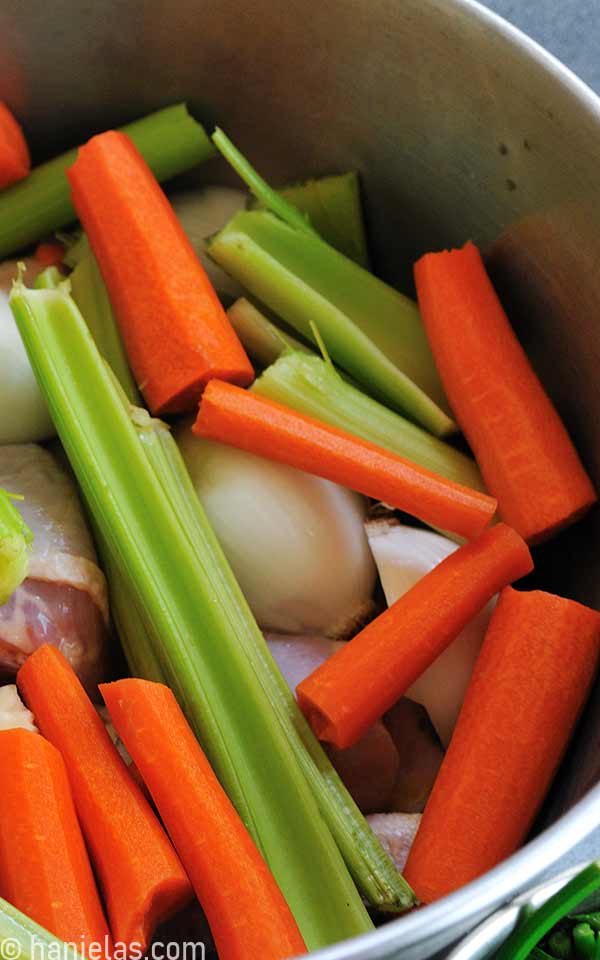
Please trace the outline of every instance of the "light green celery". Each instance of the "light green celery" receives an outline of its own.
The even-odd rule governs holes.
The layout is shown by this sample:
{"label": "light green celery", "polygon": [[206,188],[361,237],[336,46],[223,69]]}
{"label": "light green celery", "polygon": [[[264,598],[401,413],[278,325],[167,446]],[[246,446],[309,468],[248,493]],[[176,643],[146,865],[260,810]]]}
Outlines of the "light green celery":
{"label": "light green celery", "polygon": [[264,367],[275,362],[280,355],[288,350],[293,350],[308,354],[313,353],[308,347],[292,336],[283,332],[249,301],[242,296],[230,306],[227,311],[228,317],[240,340],[252,359],[260,365]]}
{"label": "light green celery", "polygon": [[308,340],[315,342],[311,322],[316,325],[334,361],[372,394],[438,436],[455,430],[454,422],[441,406],[445,400],[416,304],[393,289],[327,244],[289,226],[268,211],[242,211],[208,241],[208,251],[211,257],[254,295]]}
{"label": "light green celery", "polygon": [[453,481],[478,490],[485,489],[479,469],[474,461],[440,439],[433,437],[424,430],[365,394],[339,375],[333,367],[320,357],[296,352],[283,353],[251,386],[252,391],[271,399],[391,451]]}
{"label": "light green celery", "polygon": [[101,354],[111,367],[130,402],[135,404],[140,402],[140,395],[129,366],[125,350],[109,298],[108,293],[94,254],[88,249],[80,258],[69,278],[71,286],[71,293],[84,319]]}
{"label": "light green celery", "polygon": [[72,945],[66,944],[41,927],[6,901],[0,898],[0,957],[18,960],[82,960],[81,956]]}
{"label": "light green celery", "polygon": [[38,289],[50,289],[55,288],[61,284],[65,279],[64,275],[60,272],[56,266],[51,266],[46,268],[40,273],[37,276],[35,280],[35,287]]}
{"label": "light green celery", "polygon": [[369,259],[362,207],[359,178],[357,172],[349,172],[344,174],[327,176],[309,180],[303,183],[280,188],[277,192],[304,214],[321,237],[335,248],[368,270]]}
{"label": "light green celery", "polygon": [[[142,613],[154,656],[174,691],[217,774],[269,864],[311,949],[366,931],[372,926],[334,841],[321,816],[309,786],[243,646],[240,633],[258,630],[248,609],[231,610],[233,575],[219,552],[200,549],[192,544],[179,511],[164,487],[130,417],[130,409],[108,366],[103,362],[76,305],[65,289],[30,291],[17,284],[11,297],[11,305],[33,368],[95,524],[118,570],[125,575],[132,601]],[[216,541],[204,515],[199,513],[207,542]]]}
{"label": "light green celery", "polygon": [[[76,220],[76,214],[70,198],[70,187],[65,171],[76,161],[77,149],[73,149],[33,169],[27,178],[0,193],[0,258],[19,250]],[[133,141],[160,182],[167,180],[204,161],[214,154],[214,149],[202,126],[191,117],[183,103],[160,110],[121,128]]]}
{"label": "light green celery", "polygon": [[19,497],[0,488],[0,605],[7,602],[12,594],[27,576],[29,556],[33,538],[33,534],[22,518],[20,513],[13,503]]}
{"label": "light green celery", "polygon": [[272,188],[255,170],[222,130],[217,127],[212,136],[212,142],[240,177],[258,201],[291,226],[318,240],[318,235],[306,217],[293,204],[289,203],[279,192]]}

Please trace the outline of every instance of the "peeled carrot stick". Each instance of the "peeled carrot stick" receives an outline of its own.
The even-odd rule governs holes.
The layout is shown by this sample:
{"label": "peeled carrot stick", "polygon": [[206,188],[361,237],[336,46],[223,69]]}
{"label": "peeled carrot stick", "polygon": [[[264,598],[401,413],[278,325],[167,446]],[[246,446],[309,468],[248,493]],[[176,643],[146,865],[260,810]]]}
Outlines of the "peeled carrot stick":
{"label": "peeled carrot stick", "polygon": [[132,778],[71,666],[55,646],[43,645],[30,656],[17,674],[17,683],[41,731],[61,752],[65,761],[78,815],[103,894],[114,939],[144,952],[157,925],[175,913],[191,899],[192,893],[188,879],[164,831],[137,783]]}
{"label": "peeled carrot stick", "polygon": [[514,333],[487,274],[480,253],[471,242],[462,249],[424,255],[414,267],[420,309],[438,370],[455,416],[473,450],[489,491],[497,498],[501,517],[531,543],[539,542],[581,517],[598,498],[563,424],[531,366]]}
{"label": "peeled carrot stick", "polygon": [[109,293],[134,374],[152,413],[183,412],[195,409],[204,385],[213,376],[245,385],[253,380],[253,369],[206,274],[167,199],[140,153],[124,133],[109,131],[94,137],[78,151],[77,160],[68,171],[73,203],[88,236]]}
{"label": "peeled carrot stick", "polygon": [[468,538],[478,535],[489,523],[496,509],[496,501],[487,495],[455,483],[373,444],[279,404],[267,398],[219,381],[212,381],[205,391],[193,430],[195,434],[223,442],[327,479],[384,502],[413,515],[425,522]]}
{"label": "peeled carrot stick", "polygon": [[30,170],[30,157],[28,147],[21,127],[5,103],[0,100],[0,190],[5,188],[27,176]]}
{"label": "peeled carrot stick", "polygon": [[42,242],[36,246],[34,257],[43,267],[49,267],[54,266],[61,267],[65,253],[65,248],[63,244],[59,242]]}
{"label": "peeled carrot stick", "polygon": [[104,956],[111,956],[110,938],[72,798],[64,762],[58,750],[40,735],[24,729],[0,730],[0,895],[43,927],[64,941],[73,942],[84,956],[91,944],[101,944],[93,948]]}
{"label": "peeled carrot stick", "polygon": [[144,779],[185,867],[209,922],[220,960],[244,960],[255,957],[264,960],[277,960],[306,952],[306,947],[289,907],[266,864],[211,768],[170,689],[161,684],[138,679],[127,679],[99,686],[114,725]]}
{"label": "peeled carrot stick", "polygon": [[460,548],[440,563],[412,588],[299,684],[296,691],[299,703],[318,738],[342,748],[350,746],[386,711],[397,701],[495,594],[503,587],[531,571],[533,565],[527,545],[514,530],[503,523],[487,530],[476,540]]}
{"label": "peeled carrot stick", "polygon": [[561,759],[577,719],[587,697],[599,661],[600,645],[600,614],[580,604],[541,591],[521,592],[508,588],[503,591],[496,607],[447,753],[427,805],[404,874],[423,902],[436,900],[483,874],[517,849],[526,836]]}

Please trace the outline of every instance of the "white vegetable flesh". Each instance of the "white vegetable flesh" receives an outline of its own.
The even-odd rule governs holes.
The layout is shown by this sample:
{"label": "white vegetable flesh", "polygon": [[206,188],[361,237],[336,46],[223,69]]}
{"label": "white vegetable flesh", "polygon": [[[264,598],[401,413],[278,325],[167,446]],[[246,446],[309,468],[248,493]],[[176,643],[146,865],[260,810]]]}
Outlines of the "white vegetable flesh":
{"label": "white vegetable flesh", "polygon": [[364,500],[351,491],[319,478],[225,445],[194,437],[187,424],[179,429],[176,437],[196,490],[257,621],[264,630],[281,633],[310,634],[334,638],[351,636],[371,611],[375,571],[364,530]]}
{"label": "white vegetable flesh", "polygon": [[[494,605],[495,599],[485,607],[407,692],[408,697],[424,705],[444,746],[448,745],[461,707],[477,656],[481,647]],[[411,589],[418,581],[458,548],[457,544],[434,532],[402,525],[393,520],[379,519],[366,523],[368,540],[379,573],[388,607]]]}
{"label": "white vegetable flesh", "polygon": [[181,191],[168,197],[185,232],[217,292],[228,294],[236,298],[242,295],[244,289],[207,256],[205,240],[222,228],[238,211],[246,206],[247,194],[240,190],[219,186],[208,186],[200,189]]}
{"label": "white vegetable flesh", "polygon": [[0,687],[0,730],[7,730],[19,728],[27,730],[38,733],[33,714],[26,708],[19,695],[16,685],[12,684]]}
{"label": "white vegetable flesh", "polygon": [[[55,435],[55,430],[46,405],[38,386],[19,333],[8,300],[13,280],[17,275],[17,261],[7,261],[0,264],[0,444],[22,443],[42,440]],[[25,282],[31,286],[42,266],[34,260],[26,260]]]}

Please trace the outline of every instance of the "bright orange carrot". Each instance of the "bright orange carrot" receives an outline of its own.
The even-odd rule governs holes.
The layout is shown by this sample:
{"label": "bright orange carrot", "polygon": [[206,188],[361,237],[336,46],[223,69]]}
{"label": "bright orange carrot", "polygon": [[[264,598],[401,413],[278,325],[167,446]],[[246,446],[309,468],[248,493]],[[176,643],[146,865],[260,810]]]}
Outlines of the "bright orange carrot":
{"label": "bright orange carrot", "polygon": [[204,385],[213,376],[247,385],[253,378],[253,370],[208,278],[167,199],[142,156],[124,133],[109,131],[94,137],[78,151],[77,161],[68,171],[73,203],[88,236],[110,295],[132,369],[152,413],[183,412],[195,409]]}
{"label": "bright orange carrot", "polygon": [[30,159],[29,150],[21,127],[5,103],[0,100],[0,190],[5,188],[27,176],[30,170]]}
{"label": "bright orange carrot", "polygon": [[525,593],[506,588],[496,607],[447,753],[427,805],[404,874],[424,903],[436,900],[479,876],[516,850],[526,836],[558,766],[598,666],[600,647],[600,614],[576,602],[539,591]]}
{"label": "bright orange carrot", "polygon": [[244,960],[255,957],[264,960],[277,960],[306,952],[306,947],[288,905],[261,855],[212,770],[170,689],[162,684],[136,679],[127,679],[99,686],[113,723],[142,776],[185,866],[213,933],[220,960]]}
{"label": "bright orange carrot", "polygon": [[183,907],[191,899],[192,891],[186,875],[164,831],[137,783],[132,778],[71,666],[55,646],[44,645],[30,656],[18,673],[17,683],[42,732],[63,754],[77,811],[105,899],[114,940],[130,945],[139,944],[144,952],[156,926]]}
{"label": "bright orange carrot", "polygon": [[72,798],[64,762],[58,750],[40,735],[24,729],[0,730],[0,895],[60,939],[75,943],[84,956],[91,944],[101,944],[102,956],[111,954],[110,938]]}
{"label": "bright orange carrot", "polygon": [[195,434],[223,442],[330,480],[396,507],[430,524],[469,538],[478,535],[489,523],[496,509],[496,501],[486,495],[455,483],[375,445],[281,405],[267,398],[215,380],[206,389],[193,430]]}
{"label": "bright orange carrot", "polygon": [[486,272],[480,253],[471,242],[462,249],[424,255],[415,265],[415,277],[420,309],[439,373],[455,416],[472,448],[488,488],[497,499],[501,517],[531,543],[539,542],[581,517],[596,500],[596,494],[562,422],[537,377],[515,335]]}
{"label": "bright orange carrot", "polygon": [[37,245],[34,256],[35,258],[44,268],[54,266],[61,267],[65,253],[65,248],[63,244],[58,242],[43,242]]}
{"label": "bright orange carrot", "polygon": [[298,701],[318,738],[343,748],[350,746],[387,710],[397,701],[483,607],[501,588],[530,572],[534,566],[526,544],[514,530],[504,524],[499,524],[485,531],[480,537],[448,556],[412,588],[299,684],[297,688]]}

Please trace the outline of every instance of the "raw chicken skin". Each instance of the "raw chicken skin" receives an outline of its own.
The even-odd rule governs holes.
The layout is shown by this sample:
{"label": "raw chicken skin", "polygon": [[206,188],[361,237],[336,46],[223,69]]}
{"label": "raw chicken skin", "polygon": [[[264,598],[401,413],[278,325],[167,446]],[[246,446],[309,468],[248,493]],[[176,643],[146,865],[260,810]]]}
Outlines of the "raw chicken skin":
{"label": "raw chicken skin", "polygon": [[0,607],[0,676],[5,679],[13,676],[31,653],[41,645],[49,643],[59,648],[69,661],[90,693],[97,699],[97,684],[104,674],[107,628],[102,614],[88,592],[65,584],[27,579],[17,590],[6,604]]}

